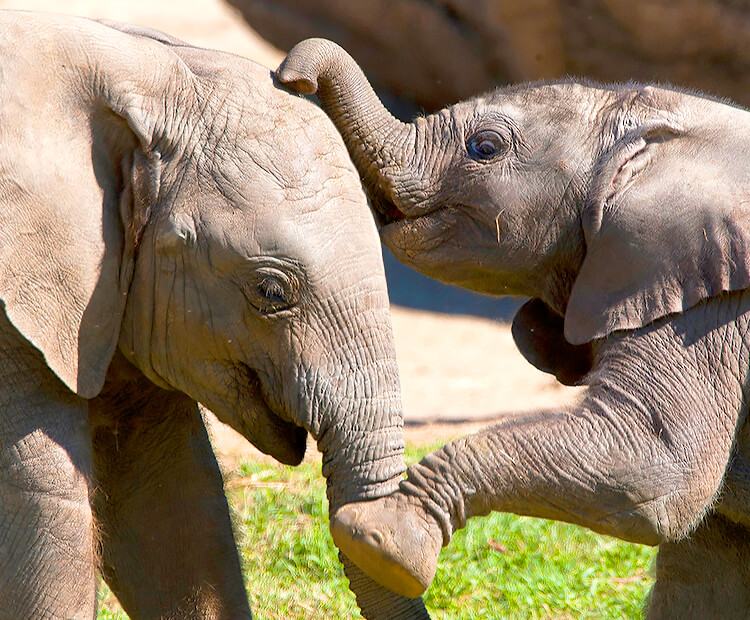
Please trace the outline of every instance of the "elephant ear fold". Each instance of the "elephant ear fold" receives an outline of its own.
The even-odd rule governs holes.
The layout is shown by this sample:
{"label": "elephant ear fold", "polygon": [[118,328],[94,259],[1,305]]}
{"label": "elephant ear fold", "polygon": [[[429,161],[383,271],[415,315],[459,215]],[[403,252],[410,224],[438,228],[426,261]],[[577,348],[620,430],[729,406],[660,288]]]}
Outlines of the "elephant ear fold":
{"label": "elephant ear fold", "polygon": [[[18,331],[43,353],[47,364],[72,391],[90,399],[100,391],[119,336],[138,237],[158,190],[158,160],[149,151],[148,117],[143,114],[148,94],[137,91],[142,78],[132,69],[156,63],[156,57],[139,59],[138,39],[85,20],[31,16],[18,20],[18,27],[30,41],[38,37],[58,37],[47,47],[40,45],[40,58],[33,58],[35,46],[3,67],[0,90],[5,95],[0,136],[0,307]],[[43,56],[50,49],[60,50],[60,59]],[[74,40],[79,34],[86,42],[85,46]],[[72,66],[70,72],[58,68]]]}
{"label": "elephant ear fold", "polygon": [[723,120],[717,119],[715,125],[685,132],[662,120],[646,123],[625,135],[602,157],[584,212],[583,225],[587,248],[585,257],[572,289],[565,316],[564,333],[569,343],[580,344],[604,337],[617,330],[637,329],[669,314],[681,312],[705,299],[725,292],[746,289],[750,284],[750,160],[747,156],[750,142],[718,132]]}
{"label": "elephant ear fold", "polygon": [[534,366],[540,370],[554,375],[564,385],[578,385],[590,371],[593,363],[593,348],[591,344],[573,345],[566,341],[563,331],[564,319],[539,299],[531,299],[520,308],[513,320],[511,330],[516,345],[524,357]]}

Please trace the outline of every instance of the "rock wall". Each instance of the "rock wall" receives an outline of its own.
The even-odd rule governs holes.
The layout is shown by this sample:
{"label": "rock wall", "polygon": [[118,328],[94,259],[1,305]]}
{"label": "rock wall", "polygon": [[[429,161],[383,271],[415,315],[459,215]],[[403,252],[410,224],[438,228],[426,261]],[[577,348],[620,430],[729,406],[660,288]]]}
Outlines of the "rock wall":
{"label": "rock wall", "polygon": [[319,35],[337,41],[353,55],[376,86],[429,112],[501,84],[571,75],[584,76],[605,82],[622,81],[660,82],[696,88],[750,106],[750,4],[745,0],[226,0],[240,10],[252,27],[273,44],[286,51],[300,39]]}

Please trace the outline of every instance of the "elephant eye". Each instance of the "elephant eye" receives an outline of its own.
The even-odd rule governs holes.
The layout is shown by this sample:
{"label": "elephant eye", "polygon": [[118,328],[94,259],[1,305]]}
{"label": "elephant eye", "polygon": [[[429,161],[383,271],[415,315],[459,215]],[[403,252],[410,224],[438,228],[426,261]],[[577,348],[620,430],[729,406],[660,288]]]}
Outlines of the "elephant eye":
{"label": "elephant eye", "polygon": [[283,306],[287,304],[287,302],[283,285],[277,280],[271,277],[264,277],[258,285],[259,291],[264,299],[272,306]]}
{"label": "elephant eye", "polygon": [[297,302],[299,285],[298,279],[291,273],[286,273],[277,269],[268,267],[261,267],[254,271],[251,277],[251,281],[245,286],[246,295],[251,304],[256,307],[261,314],[270,315],[287,310],[294,306]]}
{"label": "elephant eye", "polygon": [[491,130],[481,130],[471,136],[467,142],[467,149],[469,153],[474,159],[485,160],[489,160],[494,158],[507,152],[509,148],[509,144],[507,140],[500,135],[497,131]]}

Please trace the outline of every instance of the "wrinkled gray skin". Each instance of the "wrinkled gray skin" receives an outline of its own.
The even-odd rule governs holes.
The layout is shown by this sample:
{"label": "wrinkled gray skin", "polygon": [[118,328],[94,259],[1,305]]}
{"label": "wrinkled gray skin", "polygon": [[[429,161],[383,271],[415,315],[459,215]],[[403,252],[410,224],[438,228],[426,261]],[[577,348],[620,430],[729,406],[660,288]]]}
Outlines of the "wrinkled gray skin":
{"label": "wrinkled gray skin", "polygon": [[[239,57],[191,47],[157,33],[74,18],[2,12],[0,21],[0,427],[0,618],[92,618],[95,612],[95,570],[100,570],[131,618],[241,618],[250,614],[220,475],[197,405],[200,401],[265,452],[290,465],[301,462],[309,432],[321,448],[331,507],[393,492],[404,469],[400,395],[379,241],[357,174],[333,125],[315,106],[274,86],[270,72]],[[347,562],[346,568],[366,617],[425,617],[421,600],[407,600],[387,592]]]}
{"label": "wrinkled gray skin", "polygon": [[340,548],[374,578],[402,594],[418,595],[432,580],[438,551],[469,518],[497,510],[567,521],[640,544],[659,545],[657,581],[648,606],[648,618],[746,618],[750,609],[750,437],[747,424],[750,347],[750,113],[696,94],[635,85],[607,87],[569,82],[525,85],[497,90],[405,125],[395,120],[380,105],[357,66],[340,48],[324,40],[307,40],[293,49],[277,73],[281,81],[302,92],[315,92],[342,133],[369,192],[381,226],[381,238],[399,259],[428,275],[481,292],[531,296],[514,320],[513,332],[519,348],[531,362],[567,383],[583,383],[588,389],[581,404],[570,409],[515,416],[486,431],[451,442],[408,470],[408,479],[392,497],[342,508],[333,518],[332,531]]}

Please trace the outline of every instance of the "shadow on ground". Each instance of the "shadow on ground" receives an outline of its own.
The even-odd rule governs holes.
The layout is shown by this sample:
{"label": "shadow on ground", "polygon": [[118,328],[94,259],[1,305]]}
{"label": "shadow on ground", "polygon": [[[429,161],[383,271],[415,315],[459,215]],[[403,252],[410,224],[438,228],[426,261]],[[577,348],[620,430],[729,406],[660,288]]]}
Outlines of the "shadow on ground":
{"label": "shadow on ground", "polygon": [[404,307],[441,313],[470,315],[509,322],[524,299],[508,297],[492,297],[478,294],[428,278],[400,263],[387,248],[383,247],[383,255],[390,299],[391,303]]}

